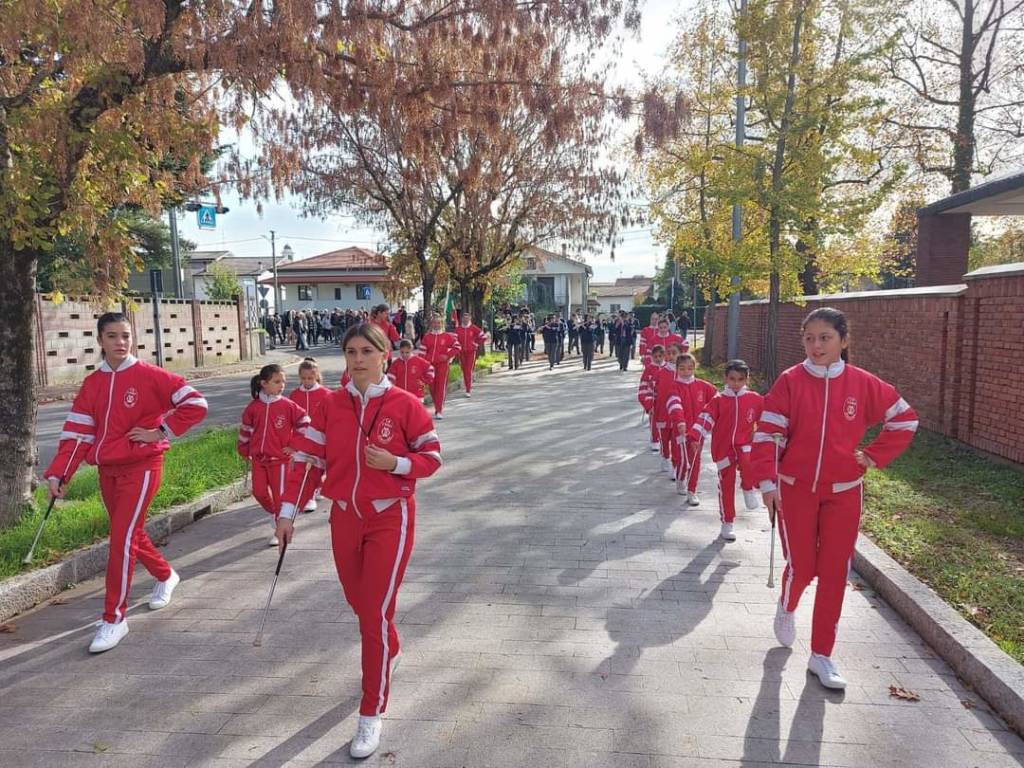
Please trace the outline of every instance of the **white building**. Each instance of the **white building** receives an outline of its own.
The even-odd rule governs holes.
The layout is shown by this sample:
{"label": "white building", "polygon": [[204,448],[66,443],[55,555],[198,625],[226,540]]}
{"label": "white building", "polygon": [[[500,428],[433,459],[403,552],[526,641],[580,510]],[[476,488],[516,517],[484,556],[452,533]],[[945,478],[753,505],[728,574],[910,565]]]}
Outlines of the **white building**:
{"label": "white building", "polygon": [[631,278],[620,278],[613,283],[595,282],[590,284],[590,297],[597,302],[597,312],[607,314],[623,311],[632,311],[634,307],[652,295],[653,289],[653,278],[641,276],[635,276]]}
{"label": "white building", "polygon": [[589,265],[581,261],[537,247],[530,247],[525,250],[521,258],[523,266],[522,272],[525,282],[523,301],[536,310],[554,309],[564,314],[574,311],[585,311],[586,300],[593,271]]}
{"label": "white building", "polygon": [[[341,308],[339,309],[369,310],[375,305],[388,302],[383,291],[388,282],[386,257],[373,251],[357,247],[350,247],[278,266],[277,280],[281,296],[279,311]],[[274,286],[273,274],[266,274],[260,280],[261,285]]]}

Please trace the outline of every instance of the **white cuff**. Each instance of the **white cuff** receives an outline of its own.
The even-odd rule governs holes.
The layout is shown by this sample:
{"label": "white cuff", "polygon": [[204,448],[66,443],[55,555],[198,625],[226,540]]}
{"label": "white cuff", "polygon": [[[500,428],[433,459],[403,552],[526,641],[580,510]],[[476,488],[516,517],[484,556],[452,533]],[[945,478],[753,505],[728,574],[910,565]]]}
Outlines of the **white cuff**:
{"label": "white cuff", "polygon": [[282,504],[282,508],[278,517],[293,520],[296,516],[296,508],[294,504],[286,502]]}
{"label": "white cuff", "polygon": [[777,490],[777,486],[773,481],[769,480],[764,480],[759,483],[759,488],[762,493],[772,492]]}
{"label": "white cuff", "polygon": [[396,466],[391,472],[392,474],[399,475],[407,475],[412,469],[412,462],[408,457],[402,456],[398,456],[396,459]]}

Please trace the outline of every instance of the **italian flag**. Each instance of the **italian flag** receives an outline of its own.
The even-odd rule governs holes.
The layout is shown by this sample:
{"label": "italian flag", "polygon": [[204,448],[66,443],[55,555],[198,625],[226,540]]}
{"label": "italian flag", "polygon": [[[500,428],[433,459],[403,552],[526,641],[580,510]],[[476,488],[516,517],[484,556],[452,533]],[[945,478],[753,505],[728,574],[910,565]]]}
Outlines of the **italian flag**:
{"label": "italian flag", "polygon": [[447,288],[447,293],[444,317],[449,318],[454,326],[458,327],[458,319],[454,304],[454,299],[451,290],[449,281]]}

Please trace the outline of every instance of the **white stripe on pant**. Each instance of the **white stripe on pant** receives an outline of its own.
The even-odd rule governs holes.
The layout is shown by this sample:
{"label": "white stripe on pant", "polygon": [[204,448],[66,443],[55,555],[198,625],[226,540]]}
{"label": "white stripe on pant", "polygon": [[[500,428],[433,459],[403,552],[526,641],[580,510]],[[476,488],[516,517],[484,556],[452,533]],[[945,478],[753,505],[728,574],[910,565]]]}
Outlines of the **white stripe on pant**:
{"label": "white stripe on pant", "polygon": [[150,470],[145,472],[138,501],[126,534],[124,546],[121,580],[121,588],[115,613],[116,621],[120,622],[123,618],[121,607],[124,603],[127,595],[129,568],[131,563],[130,552],[134,535],[134,530],[144,505],[150,479]]}
{"label": "white stripe on pant", "polygon": [[391,660],[389,647],[387,609],[394,596],[397,577],[404,551],[407,536],[408,508],[406,501],[403,497],[400,501],[402,519],[399,542],[397,547],[389,585],[381,605],[381,625],[383,650],[379,693],[377,710],[375,714],[379,716],[384,708],[385,700],[385,693],[388,687],[388,673]]}

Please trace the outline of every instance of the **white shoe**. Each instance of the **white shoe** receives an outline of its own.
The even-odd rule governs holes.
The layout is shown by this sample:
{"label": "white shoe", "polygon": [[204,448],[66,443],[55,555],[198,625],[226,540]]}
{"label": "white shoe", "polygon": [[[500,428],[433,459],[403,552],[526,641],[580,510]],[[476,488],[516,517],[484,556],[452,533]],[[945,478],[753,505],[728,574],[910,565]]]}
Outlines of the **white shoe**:
{"label": "white shoe", "polygon": [[269,538],[267,545],[269,547],[275,547],[279,545],[279,540],[275,533]]}
{"label": "white shoe", "polygon": [[656,452],[660,451],[660,443],[656,442],[651,442],[650,444],[650,448],[651,452]]}
{"label": "white shoe", "polygon": [[350,745],[350,755],[354,758],[366,758],[375,752],[379,745],[382,728],[382,718],[378,716],[364,716],[360,715],[356,733]]}
{"label": "white shoe", "polygon": [[660,470],[667,472],[673,472],[673,467],[671,462],[669,459],[662,457],[660,465]]}
{"label": "white shoe", "polygon": [[676,484],[676,491],[678,495],[685,496],[689,495],[685,485],[677,481]]}
{"label": "white shoe", "polygon": [[720,534],[723,539],[727,541],[735,541],[737,537],[734,531],[733,523],[722,523]]}
{"label": "white shoe", "polygon": [[99,653],[107,651],[113,648],[128,634],[129,630],[126,619],[114,624],[104,621],[100,623],[93,640],[89,647],[89,653]]}
{"label": "white shoe", "polygon": [[464,397],[466,398],[470,398],[471,396],[471,392],[469,391],[465,391],[464,393]]}
{"label": "white shoe", "polygon": [[781,603],[778,603],[774,623],[774,632],[777,639],[780,644],[786,647],[792,647],[796,639],[795,612],[789,612],[785,610]]}
{"label": "white shoe", "polygon": [[443,415],[440,413],[435,413],[434,416],[434,420],[437,421],[443,420]]}
{"label": "white shoe", "polygon": [[845,690],[847,682],[837,670],[830,657],[812,653],[808,662],[808,671],[816,675],[823,686],[830,689],[839,690]]}
{"label": "white shoe", "polygon": [[153,587],[148,605],[151,610],[157,610],[166,607],[171,601],[173,591],[180,581],[180,577],[172,568],[172,573],[166,581],[158,582]]}
{"label": "white shoe", "polygon": [[755,490],[744,490],[743,495],[745,506],[748,511],[752,511],[756,510],[760,507],[761,501],[760,494]]}
{"label": "white shoe", "polygon": [[697,494],[692,492],[688,492],[687,497],[687,504],[690,506],[699,506],[700,502],[700,498]]}
{"label": "white shoe", "polygon": [[315,498],[311,498],[306,504],[303,509],[303,513],[309,513],[314,512],[317,508],[317,501]]}

